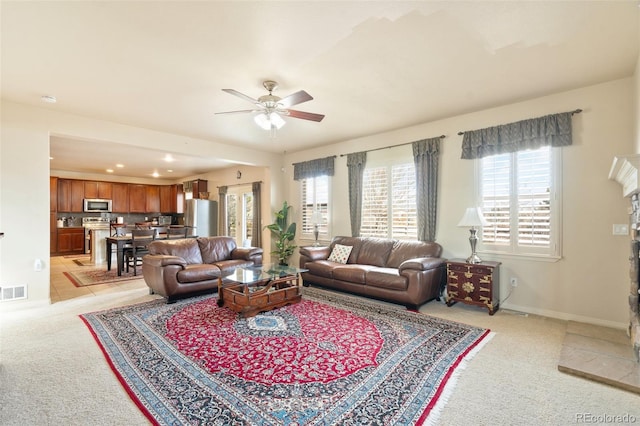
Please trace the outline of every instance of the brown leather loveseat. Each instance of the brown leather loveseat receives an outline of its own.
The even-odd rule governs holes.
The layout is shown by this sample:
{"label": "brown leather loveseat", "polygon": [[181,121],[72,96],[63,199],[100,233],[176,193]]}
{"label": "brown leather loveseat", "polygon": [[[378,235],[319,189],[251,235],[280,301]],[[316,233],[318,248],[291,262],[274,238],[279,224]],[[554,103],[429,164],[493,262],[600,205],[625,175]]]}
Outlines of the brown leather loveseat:
{"label": "brown leather loveseat", "polygon": [[[446,279],[446,259],[440,258],[443,249],[438,243],[362,237],[335,237],[328,247],[301,247],[299,266],[309,271],[302,274],[305,286],[311,283],[322,286],[404,305],[411,309],[416,309],[426,302],[439,297]],[[345,263],[329,260],[336,245],[352,248]],[[346,259],[337,259],[344,262]]]}
{"label": "brown leather loveseat", "polygon": [[262,265],[263,249],[255,247],[243,248],[237,247],[235,240],[230,237],[219,236],[215,237],[204,237],[170,240],[156,240],[148,245],[149,253],[143,257],[142,269],[145,282],[149,287],[151,293],[159,294],[167,298],[168,303],[174,302],[179,297],[210,291],[217,291],[219,277],[240,267],[257,266]]}

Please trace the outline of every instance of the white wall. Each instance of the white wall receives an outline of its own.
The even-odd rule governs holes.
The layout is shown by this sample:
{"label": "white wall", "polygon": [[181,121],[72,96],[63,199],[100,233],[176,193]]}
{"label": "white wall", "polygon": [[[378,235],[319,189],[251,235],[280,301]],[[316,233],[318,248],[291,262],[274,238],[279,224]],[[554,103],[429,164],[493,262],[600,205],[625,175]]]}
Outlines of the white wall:
{"label": "white wall", "polygon": [[[64,135],[92,140],[103,140],[181,153],[197,153],[202,156],[219,157],[223,151],[227,160],[242,162],[253,161],[256,167],[282,169],[282,158],[280,154],[261,153],[257,156],[254,150],[118,124],[9,102],[2,102],[0,145],[0,231],[6,234],[0,241],[0,286],[27,285],[28,303],[49,303],[49,174],[49,134]],[[33,267],[35,259],[43,259],[45,268],[40,272],[35,272]],[[283,185],[282,179],[269,179],[269,185]],[[267,188],[267,194],[281,193],[281,188]],[[26,303],[22,301],[5,302],[7,307]]]}
{"label": "white wall", "polygon": [[[634,77],[634,91],[633,91],[635,99],[634,119],[635,121],[635,153],[640,153],[640,54],[639,56],[636,65]],[[640,41],[640,30],[639,28],[638,37]]]}
{"label": "white wall", "polygon": [[[467,258],[469,251],[468,230],[456,226],[465,209],[474,201],[474,162],[460,159],[462,137],[456,133],[581,108],[584,112],[573,116],[573,145],[563,149],[564,206],[563,211],[563,258],[555,263],[485,255],[484,259],[501,261],[501,297],[507,296],[509,277],[517,276],[520,284],[502,307],[564,319],[570,319],[623,328],[628,321],[628,257],[629,237],[612,236],[612,223],[628,223],[628,200],[623,199],[621,186],[607,178],[614,155],[633,151],[634,123],[633,79],[629,78],[437,121],[390,132],[287,155],[286,164],[337,154],[335,175],[332,181],[332,235],[350,235],[346,159],[342,154],[399,144],[446,134],[441,147],[437,241],[444,247],[444,258]],[[299,185],[291,181],[287,199],[295,206],[299,205]],[[286,173],[293,173],[289,165]],[[296,221],[300,220],[297,208]]]}

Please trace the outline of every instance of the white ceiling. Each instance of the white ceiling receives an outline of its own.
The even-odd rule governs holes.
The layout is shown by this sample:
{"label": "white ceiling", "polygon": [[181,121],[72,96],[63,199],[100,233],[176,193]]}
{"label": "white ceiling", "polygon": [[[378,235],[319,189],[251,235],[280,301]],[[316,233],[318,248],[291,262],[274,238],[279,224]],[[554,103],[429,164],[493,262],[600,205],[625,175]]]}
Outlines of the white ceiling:
{"label": "white ceiling", "polygon": [[[293,151],[373,134],[632,75],[638,56],[640,8],[637,1],[378,1],[374,2],[280,1],[184,1],[166,2],[90,1],[7,2],[1,1],[1,86],[3,99],[125,124],[271,152]],[[316,99],[293,108],[327,115],[321,123],[289,118],[275,139],[254,124],[251,114],[214,115],[218,112],[252,108],[251,104],[220,89],[231,88],[255,98],[267,93],[261,85],[264,79],[275,79],[280,87],[273,93],[282,97],[304,89]],[[56,138],[52,139],[52,169],[102,173],[117,162],[117,145]],[[139,153],[153,163],[127,164],[128,175],[148,177],[151,170],[173,167],[176,178],[228,166],[212,158],[184,158],[168,167],[161,162],[166,152]],[[54,95],[59,101],[55,104],[43,104],[41,95]]]}

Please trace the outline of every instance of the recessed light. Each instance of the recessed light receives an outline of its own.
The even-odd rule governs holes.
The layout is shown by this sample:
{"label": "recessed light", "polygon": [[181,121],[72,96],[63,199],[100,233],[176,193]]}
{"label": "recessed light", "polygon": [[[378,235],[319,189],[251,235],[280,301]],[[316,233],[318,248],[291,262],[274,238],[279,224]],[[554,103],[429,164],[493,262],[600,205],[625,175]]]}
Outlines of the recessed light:
{"label": "recessed light", "polygon": [[48,103],[56,103],[57,101],[57,100],[55,96],[48,95],[44,95],[40,97],[42,101]]}
{"label": "recessed light", "polygon": [[112,173],[115,171],[112,169],[106,169],[106,172],[108,173]]}
{"label": "recessed light", "polygon": [[166,154],[164,158],[164,161],[167,162],[172,162],[176,160],[169,154]]}
{"label": "recessed light", "polygon": [[124,165],[122,164],[116,164],[116,167],[119,168],[124,168]]}
{"label": "recessed light", "polygon": [[160,176],[158,172],[154,172],[153,171],[152,176],[156,178]]}
{"label": "recessed light", "polygon": [[173,170],[172,169],[168,169],[167,172],[169,173],[173,173]]}

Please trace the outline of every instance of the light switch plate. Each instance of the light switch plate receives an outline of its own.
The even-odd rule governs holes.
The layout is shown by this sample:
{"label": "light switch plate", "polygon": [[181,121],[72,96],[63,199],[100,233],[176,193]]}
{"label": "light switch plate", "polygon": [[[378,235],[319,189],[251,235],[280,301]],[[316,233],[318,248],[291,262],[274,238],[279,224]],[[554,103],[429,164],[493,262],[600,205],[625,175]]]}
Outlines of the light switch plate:
{"label": "light switch plate", "polygon": [[629,235],[629,226],[626,224],[613,224],[613,235]]}

